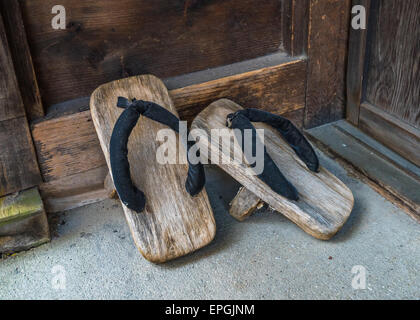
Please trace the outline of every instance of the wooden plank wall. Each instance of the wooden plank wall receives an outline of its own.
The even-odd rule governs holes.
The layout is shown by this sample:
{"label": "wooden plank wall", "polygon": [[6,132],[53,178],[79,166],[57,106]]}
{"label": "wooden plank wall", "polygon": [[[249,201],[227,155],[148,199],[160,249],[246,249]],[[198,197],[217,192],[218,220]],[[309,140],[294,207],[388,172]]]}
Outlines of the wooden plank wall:
{"label": "wooden plank wall", "polygon": [[1,14],[0,15],[0,116],[0,196],[1,196],[34,186],[41,182],[41,179],[36,159],[35,151],[33,145],[26,117],[22,99],[15,74],[14,68]]}
{"label": "wooden plank wall", "polygon": [[81,97],[89,96],[93,90],[101,84],[127,76],[149,73],[164,78],[237,62],[278,51],[282,43],[282,4],[291,0],[232,0],[228,1],[220,0],[172,0],[121,0],[117,1],[101,0],[63,0],[58,3],[66,8],[67,26],[66,30],[53,30],[51,26],[51,8],[58,2],[54,0],[26,0],[20,2],[44,105],[46,106]]}
{"label": "wooden plank wall", "polygon": [[376,106],[386,113],[396,117],[414,127],[420,130],[420,110],[419,106],[420,86],[420,4],[419,0],[408,0],[402,1],[390,0],[388,1],[378,1],[377,11],[373,20],[374,35],[369,47],[369,66],[365,75],[367,83],[366,90],[366,101]]}

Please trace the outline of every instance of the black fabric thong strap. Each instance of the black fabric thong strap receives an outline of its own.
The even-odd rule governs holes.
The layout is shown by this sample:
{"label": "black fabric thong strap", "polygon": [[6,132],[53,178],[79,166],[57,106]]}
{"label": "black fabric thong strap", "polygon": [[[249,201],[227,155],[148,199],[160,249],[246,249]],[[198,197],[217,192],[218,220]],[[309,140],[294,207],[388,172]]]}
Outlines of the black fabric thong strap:
{"label": "black fabric thong strap", "polygon": [[[127,146],[129,137],[138,120],[141,115],[158,122],[166,125],[179,134],[179,119],[166,109],[156,103],[140,100],[134,100],[130,102],[128,99],[119,96],[117,106],[125,109],[120,116],[117,121],[112,132],[110,143],[110,160],[112,175],[115,187],[120,199],[128,208],[137,212],[142,212],[145,206],[146,200],[144,193],[133,184],[130,174],[130,167],[127,156],[128,152]],[[187,147],[188,173],[185,185],[187,192],[192,196],[196,195],[203,189],[205,182],[205,175],[202,163],[192,164],[188,156],[188,151],[193,143],[188,143]],[[147,171],[147,164],[142,164],[145,168]]]}
{"label": "black fabric thong strap", "polygon": [[[226,126],[235,129],[239,129],[244,137],[244,130],[248,129],[252,130],[252,142],[258,139],[255,128],[251,122],[262,122],[267,124],[276,129],[310,170],[315,172],[319,172],[319,161],[317,156],[312,147],[300,131],[295,127],[291,121],[285,118],[259,109],[249,108],[232,113],[227,116]],[[286,179],[267,152],[264,145],[264,168],[262,173],[257,176],[274,190],[273,191],[292,200],[298,200],[298,193],[295,187]],[[255,143],[253,143],[253,154],[255,154]],[[244,151],[244,141],[241,146]]]}

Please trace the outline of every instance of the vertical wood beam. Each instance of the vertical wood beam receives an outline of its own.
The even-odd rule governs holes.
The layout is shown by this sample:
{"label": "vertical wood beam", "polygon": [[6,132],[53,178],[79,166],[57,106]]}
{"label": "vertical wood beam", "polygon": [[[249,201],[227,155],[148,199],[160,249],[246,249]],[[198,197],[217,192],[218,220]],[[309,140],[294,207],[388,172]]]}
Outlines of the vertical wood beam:
{"label": "vertical wood beam", "polygon": [[0,196],[22,190],[36,185],[42,181],[38,166],[29,128],[16,78],[14,69],[1,15],[0,16],[0,111]]}
{"label": "vertical wood beam", "polygon": [[309,128],[337,120],[344,117],[345,101],[345,80],[347,56],[347,46],[350,11],[350,0],[310,0],[309,13],[308,46],[308,68],[306,98],[306,105],[304,121],[305,128]]}
{"label": "vertical wood beam", "polygon": [[347,94],[346,117],[348,121],[357,126],[359,122],[359,113],[363,95],[363,77],[365,68],[366,54],[366,46],[371,0],[352,0],[352,6],[361,5],[365,7],[366,11],[366,22],[367,24],[366,29],[355,30],[350,27],[349,38],[349,49],[347,71]]}
{"label": "vertical wood beam", "polygon": [[44,116],[44,111],[43,107],[30,51],[23,22],[19,1],[15,0],[0,0],[0,10],[3,16],[4,21],[4,25],[8,39],[9,46],[16,74],[18,84],[21,89],[21,94],[27,117],[31,121]]}

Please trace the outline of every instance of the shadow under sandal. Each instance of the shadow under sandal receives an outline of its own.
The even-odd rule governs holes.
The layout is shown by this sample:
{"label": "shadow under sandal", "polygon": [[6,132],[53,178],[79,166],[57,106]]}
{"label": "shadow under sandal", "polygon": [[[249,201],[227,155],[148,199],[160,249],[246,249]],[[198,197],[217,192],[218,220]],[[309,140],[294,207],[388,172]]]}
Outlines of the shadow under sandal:
{"label": "shadow under sandal", "polygon": [[156,263],[168,261],[196,250],[211,242],[215,234],[215,222],[204,186],[205,181],[203,165],[199,164],[191,164],[188,158],[185,146],[179,143],[178,136],[168,152],[179,156],[179,161],[174,164],[158,164],[156,153],[160,144],[156,139],[159,130],[170,128],[179,134],[179,121],[175,108],[167,90],[161,80],[151,75],[143,75],[115,81],[103,85],[96,89],[92,95],[90,103],[93,121],[117,192],[122,203],[127,222],[136,245],[145,258]]}
{"label": "shadow under sandal", "polygon": [[[326,240],[330,238],[342,227],[352,211],[354,199],[351,191],[336,177],[320,165],[316,153],[300,131],[288,119],[257,109],[244,109],[232,101],[226,99],[222,99],[212,103],[195,118],[191,127],[191,133],[202,147],[209,145],[209,155],[213,152],[219,152],[226,161],[219,161],[218,165],[246,188],[241,190],[236,198],[243,206],[256,207],[261,200],[277,211],[283,214],[308,233],[316,238]],[[233,148],[228,137],[220,139],[211,139],[211,130],[216,129],[226,129],[226,127],[236,130],[223,131],[229,136],[235,136],[235,142],[240,148]],[[256,166],[252,163],[257,151],[257,142],[262,143],[263,170],[256,171]],[[246,152],[246,138],[246,129],[251,133],[251,150]],[[256,129],[264,129],[264,144],[259,138]],[[250,208],[243,207],[244,214],[249,215]]]}

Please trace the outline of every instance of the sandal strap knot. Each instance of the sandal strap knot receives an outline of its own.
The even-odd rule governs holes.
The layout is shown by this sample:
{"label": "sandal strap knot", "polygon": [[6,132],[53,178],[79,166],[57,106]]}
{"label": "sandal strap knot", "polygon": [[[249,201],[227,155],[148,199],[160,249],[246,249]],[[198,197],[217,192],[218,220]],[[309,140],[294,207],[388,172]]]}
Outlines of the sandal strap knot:
{"label": "sandal strap knot", "polygon": [[[130,173],[130,165],[127,158],[128,152],[127,146],[129,137],[133,129],[137,123],[141,115],[167,126],[179,134],[179,119],[165,108],[153,102],[133,99],[131,101],[124,97],[118,97],[117,107],[125,109],[118,118],[113,129],[110,142],[110,160],[112,176],[114,181],[114,185],[121,200],[129,209],[139,213],[143,211],[145,206],[146,200],[144,193],[133,184]],[[191,163],[188,156],[188,152],[192,144],[187,142],[187,148],[188,173],[185,184],[185,188],[190,195],[194,196],[201,192],[204,187],[205,181],[205,175],[204,168],[201,162],[195,164]]]}

